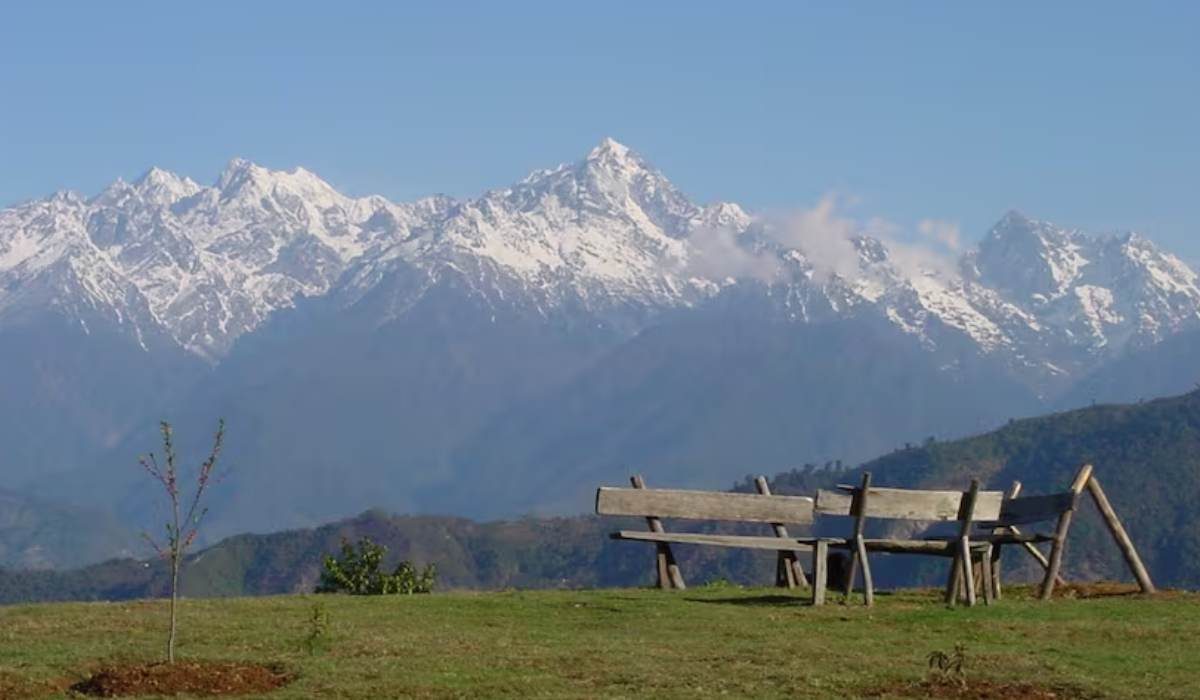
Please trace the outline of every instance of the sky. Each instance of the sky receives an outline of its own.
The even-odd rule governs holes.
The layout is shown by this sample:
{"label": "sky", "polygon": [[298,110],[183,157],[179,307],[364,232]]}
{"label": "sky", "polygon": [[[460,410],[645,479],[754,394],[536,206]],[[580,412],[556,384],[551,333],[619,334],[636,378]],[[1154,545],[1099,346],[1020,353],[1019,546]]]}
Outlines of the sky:
{"label": "sky", "polygon": [[119,176],[131,180],[154,164],[211,184],[230,158],[244,157],[274,168],[308,167],[346,193],[406,200],[433,193],[468,196],[515,182],[532,170],[579,159],[606,135],[633,147],[697,201],[733,200],[755,211],[786,211],[837,196],[867,217],[883,217],[916,232],[926,219],[958,227],[967,241],[979,238],[1007,209],[1096,232],[1136,229],[1192,261],[1200,261],[1200,114],[1200,3],[742,2],[307,3],[293,2],[118,3],[15,3],[5,7],[0,25],[0,206],[70,188],[91,195]]}

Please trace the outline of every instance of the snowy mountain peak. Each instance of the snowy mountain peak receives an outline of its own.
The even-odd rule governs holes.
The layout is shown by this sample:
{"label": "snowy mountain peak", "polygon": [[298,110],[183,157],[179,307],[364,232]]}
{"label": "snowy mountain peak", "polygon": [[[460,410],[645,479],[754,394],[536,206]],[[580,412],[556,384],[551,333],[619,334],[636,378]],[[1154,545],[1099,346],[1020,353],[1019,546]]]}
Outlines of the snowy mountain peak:
{"label": "snowy mountain peak", "polygon": [[164,204],[169,204],[194,195],[201,190],[200,186],[189,178],[180,176],[172,172],[157,167],[153,167],[133,182],[132,187],[143,197]]}
{"label": "snowy mountain peak", "polygon": [[633,150],[608,137],[578,161],[533,173],[518,184],[459,202],[442,196],[399,205],[379,197],[349,198],[307,169],[272,170],[244,159],[233,159],[210,188],[156,167],[130,184],[119,179],[89,202],[70,192],[0,211],[0,325],[8,308],[100,309],[145,333],[156,329],[196,354],[218,362],[238,337],[254,331],[276,312],[309,297],[328,296],[334,304],[355,305],[381,286],[392,291],[383,315],[399,314],[440,280],[451,279],[474,299],[540,314],[567,313],[606,319],[630,311],[644,320],[665,309],[694,307],[739,285],[748,299],[759,298],[748,280],[764,281],[762,304],[780,304],[788,318],[797,320],[872,315],[915,335],[928,347],[960,347],[964,337],[984,354],[1005,354],[1027,370],[1063,373],[1077,372],[1131,344],[1149,344],[1200,323],[1200,291],[1194,270],[1137,234],[1095,237],[1009,211],[962,260],[960,276],[902,247],[862,235],[817,236],[803,245],[783,245],[736,203],[697,206]]}
{"label": "snowy mountain peak", "polygon": [[1031,219],[1015,211],[1010,211],[991,229],[981,242],[977,252],[970,260],[970,268],[979,275],[979,281],[1002,290],[1010,295],[1055,297],[1063,295],[1088,262],[1081,234],[1061,228],[1049,223]]}
{"label": "snowy mountain peak", "polygon": [[603,162],[624,165],[633,165],[639,167],[643,165],[641,158],[627,146],[610,137],[605,137],[599,144],[590,151],[585,160],[591,162]]}

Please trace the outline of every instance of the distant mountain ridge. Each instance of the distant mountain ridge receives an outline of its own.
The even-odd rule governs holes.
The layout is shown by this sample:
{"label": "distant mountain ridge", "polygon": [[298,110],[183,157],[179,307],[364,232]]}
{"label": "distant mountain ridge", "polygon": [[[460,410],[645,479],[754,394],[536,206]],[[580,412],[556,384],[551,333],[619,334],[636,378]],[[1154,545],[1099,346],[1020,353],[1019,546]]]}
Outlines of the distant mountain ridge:
{"label": "distant mountain ridge", "polygon": [[220,415],[229,419],[230,497],[213,506],[213,536],[316,524],[376,505],[399,511],[505,517],[527,512],[578,512],[591,485],[635,466],[679,485],[715,487],[750,469],[772,473],[804,461],[863,460],[899,444],[983,432],[1011,418],[1088,402],[1082,385],[1115,387],[1104,398],[1131,399],[1141,356],[1164,358],[1155,392],[1178,392],[1200,377],[1200,353],[1189,352],[1200,331],[1200,284],[1193,269],[1137,234],[1093,236],[1009,212],[974,248],[951,260],[894,240],[886,230],[840,216],[829,200],[791,218],[755,215],[730,202],[696,205],[641,156],[607,138],[584,157],[471,199],[432,197],[409,203],[344,195],[302,167],[280,172],[235,159],[210,187],[157,168],[88,199],[69,192],[0,210],[0,388],[0,438],[9,452],[0,483],[48,501],[109,508],[129,524],[146,527],[154,497],[136,469],[135,455],[154,448],[156,421],[168,417],[184,435],[203,435]]}
{"label": "distant mountain ridge", "polygon": [[107,316],[146,346],[142,336],[163,332],[181,347],[216,363],[242,335],[254,332],[271,314],[302,299],[329,295],[352,307],[389,276],[405,275],[405,295],[392,299],[391,314],[398,314],[445,275],[459,275],[486,304],[514,304],[542,314],[563,308],[596,312],[628,306],[652,310],[692,306],[743,280],[702,268],[704,234],[723,229],[731,243],[777,267],[770,285],[791,318],[806,320],[871,312],[934,344],[933,322],[969,337],[985,353],[1011,354],[1013,363],[1052,373],[1075,373],[1095,357],[1154,342],[1200,322],[1200,290],[1194,270],[1135,233],[1096,237],[1010,212],[960,262],[958,272],[898,265],[886,242],[861,232],[847,237],[858,259],[823,276],[823,255],[775,233],[781,224],[756,219],[732,202],[696,206],[638,154],[608,138],[579,162],[536,172],[512,187],[460,202],[440,196],[398,205],[378,196],[349,198],[307,170],[275,171],[235,158],[211,187],[154,167],[132,184],[119,180],[89,200],[70,192],[0,210],[0,322],[24,309],[53,308],[79,316],[84,308]]}

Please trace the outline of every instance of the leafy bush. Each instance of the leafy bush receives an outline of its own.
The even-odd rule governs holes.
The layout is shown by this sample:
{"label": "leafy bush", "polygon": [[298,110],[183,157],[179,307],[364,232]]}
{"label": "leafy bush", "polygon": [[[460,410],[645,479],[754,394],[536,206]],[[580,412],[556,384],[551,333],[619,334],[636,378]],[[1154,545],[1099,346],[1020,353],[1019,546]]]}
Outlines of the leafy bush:
{"label": "leafy bush", "polygon": [[316,593],[331,593],[342,592],[354,595],[378,595],[428,593],[432,590],[436,577],[436,568],[432,563],[419,572],[409,561],[401,561],[390,574],[380,570],[387,548],[363,536],[356,545],[343,538],[340,557],[327,556]]}

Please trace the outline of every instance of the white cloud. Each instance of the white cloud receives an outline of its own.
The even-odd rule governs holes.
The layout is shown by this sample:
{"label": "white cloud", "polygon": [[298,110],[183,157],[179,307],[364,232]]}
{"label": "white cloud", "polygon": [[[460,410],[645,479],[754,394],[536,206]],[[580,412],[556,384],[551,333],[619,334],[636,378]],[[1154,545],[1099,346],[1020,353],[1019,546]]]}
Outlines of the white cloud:
{"label": "white cloud", "polygon": [[957,224],[935,219],[923,219],[911,233],[900,225],[881,217],[857,218],[849,212],[855,203],[851,198],[830,194],[821,198],[814,206],[756,218],[755,230],[769,245],[752,251],[736,231],[725,229],[697,231],[691,238],[692,252],[689,264],[691,273],[710,278],[754,279],[768,283],[776,281],[784,269],[776,249],[799,251],[812,267],[815,280],[822,283],[835,275],[850,279],[863,274],[862,260],[853,239],[862,235],[880,241],[887,250],[890,263],[905,276],[929,274],[955,275],[955,259],[961,247],[961,236]]}
{"label": "white cloud", "polygon": [[944,247],[947,251],[957,253],[961,248],[961,236],[959,227],[956,223],[933,219],[923,219],[918,224],[917,231],[923,239],[930,243]]}
{"label": "white cloud", "polygon": [[738,239],[738,232],[727,227],[706,227],[694,231],[689,238],[690,250],[687,266],[689,274],[710,279],[752,279],[770,283],[777,279],[780,271],[780,263],[777,257],[752,250]]}

